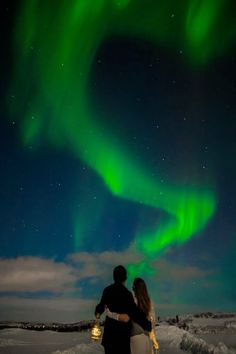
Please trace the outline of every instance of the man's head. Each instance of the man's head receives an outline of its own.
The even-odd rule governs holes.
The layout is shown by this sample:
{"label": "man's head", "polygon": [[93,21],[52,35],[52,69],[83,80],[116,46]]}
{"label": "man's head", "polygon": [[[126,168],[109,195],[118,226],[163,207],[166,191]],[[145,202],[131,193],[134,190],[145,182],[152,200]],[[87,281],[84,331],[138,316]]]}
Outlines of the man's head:
{"label": "man's head", "polygon": [[127,279],[127,271],[124,266],[120,265],[119,265],[115,267],[113,271],[113,278],[115,283],[124,283]]}

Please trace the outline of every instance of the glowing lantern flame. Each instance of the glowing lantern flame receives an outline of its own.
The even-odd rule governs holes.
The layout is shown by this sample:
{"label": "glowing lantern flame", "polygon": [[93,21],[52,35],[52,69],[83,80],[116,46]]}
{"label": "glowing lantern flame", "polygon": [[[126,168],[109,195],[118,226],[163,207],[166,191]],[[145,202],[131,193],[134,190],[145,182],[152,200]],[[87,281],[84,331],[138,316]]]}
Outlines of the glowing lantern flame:
{"label": "glowing lantern flame", "polygon": [[102,332],[100,325],[101,324],[97,321],[96,321],[91,330],[91,339],[96,341],[100,340]]}

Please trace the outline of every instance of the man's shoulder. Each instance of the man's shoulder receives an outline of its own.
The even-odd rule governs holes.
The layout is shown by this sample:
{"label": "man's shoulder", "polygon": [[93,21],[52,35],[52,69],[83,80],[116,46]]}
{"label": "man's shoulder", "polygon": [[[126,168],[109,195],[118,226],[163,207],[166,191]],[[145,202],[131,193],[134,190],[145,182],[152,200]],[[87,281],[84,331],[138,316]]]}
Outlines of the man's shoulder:
{"label": "man's shoulder", "polygon": [[126,288],[123,284],[115,283],[108,285],[104,290],[105,293],[114,292],[116,292],[126,294],[126,296],[128,296],[133,297],[131,291]]}
{"label": "man's shoulder", "polygon": [[104,291],[107,291],[113,288],[114,286],[114,284],[111,284],[107,286],[104,288]]}
{"label": "man's shoulder", "polygon": [[133,297],[131,291],[127,289],[127,287],[125,285],[121,284],[117,283],[119,284],[114,284],[114,286],[113,291],[118,292],[116,293],[121,295],[121,296],[126,298],[127,299],[133,299]]}
{"label": "man's shoulder", "polygon": [[107,294],[113,291],[114,287],[114,284],[109,284],[111,285],[106,286],[103,291],[104,294]]}

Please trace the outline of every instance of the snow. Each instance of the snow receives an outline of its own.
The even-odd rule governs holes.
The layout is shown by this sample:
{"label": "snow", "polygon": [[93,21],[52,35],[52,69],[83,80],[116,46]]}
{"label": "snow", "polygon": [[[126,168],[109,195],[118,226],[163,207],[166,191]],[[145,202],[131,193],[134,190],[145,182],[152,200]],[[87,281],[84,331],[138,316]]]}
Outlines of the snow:
{"label": "snow", "polygon": [[186,331],[182,330],[175,326],[163,325],[159,325],[161,326],[156,327],[156,335],[158,340],[161,341],[168,342],[170,347],[173,348],[179,348],[182,340],[183,335],[185,332]]}
{"label": "snow", "polygon": [[203,334],[196,335],[196,337],[201,338],[207,342],[208,344],[212,344],[216,345],[220,342],[225,343],[227,346],[228,347],[233,349],[236,350],[236,334],[234,333],[224,333],[208,334],[201,333]]}
{"label": "snow", "polygon": [[[83,332],[79,333],[77,332],[69,333],[46,331],[32,331],[21,329],[7,329],[0,331],[0,342],[2,346],[0,344],[0,354],[80,354],[84,353],[89,354],[104,354],[104,350],[100,343],[94,342],[91,341],[89,332]],[[160,353],[171,354],[187,354],[179,348],[178,348],[181,330],[173,326],[173,328],[168,328],[168,326],[160,326],[157,331],[158,339],[161,348]]]}
{"label": "snow", "polygon": [[[235,317],[229,318],[203,318],[205,317],[197,318],[192,315],[180,317],[180,323],[171,326],[167,321],[162,321],[156,328],[156,334],[160,347],[159,354],[236,354],[236,321]],[[90,332],[70,332],[40,331],[28,330],[16,328],[4,329],[0,331],[0,354],[87,354],[103,354],[104,350],[100,343],[91,341],[90,336]],[[185,322],[188,326],[188,332],[181,327]]]}
{"label": "snow", "polygon": [[72,348],[62,351],[58,350],[52,353],[55,354],[78,354],[82,353],[93,354],[103,354],[104,352],[103,347],[98,343],[91,343],[89,344],[81,343]]}
{"label": "snow", "polygon": [[227,348],[226,344],[219,342],[215,347],[213,344],[209,344],[203,340],[204,339],[194,337],[192,334],[186,333],[183,337],[180,346],[182,349],[188,351],[193,354],[197,353],[206,354],[235,354],[236,352],[232,349]]}
{"label": "snow", "polygon": [[67,333],[63,332],[45,331],[35,331],[20,329],[5,329],[0,331],[0,354],[50,354],[58,350],[62,351],[72,347],[74,347],[80,343],[84,346],[88,346],[88,348],[91,343],[89,333],[85,332],[71,332]]}

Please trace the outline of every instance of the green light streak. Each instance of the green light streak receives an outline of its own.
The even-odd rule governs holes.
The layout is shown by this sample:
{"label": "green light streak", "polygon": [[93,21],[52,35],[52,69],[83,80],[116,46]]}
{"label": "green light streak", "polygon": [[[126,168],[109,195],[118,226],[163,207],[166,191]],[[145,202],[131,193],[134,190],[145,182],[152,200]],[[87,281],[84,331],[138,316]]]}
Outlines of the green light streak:
{"label": "green light streak", "polygon": [[113,0],[116,6],[120,9],[122,9],[128,5],[131,1],[129,0]]}
{"label": "green light streak", "polygon": [[154,275],[155,271],[150,266],[148,262],[149,261],[143,261],[138,264],[132,264],[128,265],[127,269],[128,271],[128,283],[130,288],[132,287],[131,278],[132,280],[135,279],[136,277],[140,277],[143,274],[145,274],[151,277],[152,276]]}
{"label": "green light streak", "polygon": [[189,45],[192,50],[193,57],[197,57],[205,63],[212,54],[212,51],[217,50],[216,40],[217,26],[219,26],[218,19],[223,8],[224,8],[225,0],[206,0],[202,1],[198,0],[190,1],[190,4],[186,24],[186,28],[187,38],[189,41]]}
{"label": "green light streak", "polygon": [[[137,163],[129,151],[125,150],[115,139],[115,135],[107,127],[101,126],[92,112],[87,91],[90,69],[96,52],[100,44],[106,37],[115,33],[120,34],[141,36],[159,44],[165,43],[168,48],[175,48],[186,42],[185,51],[190,62],[200,64],[210,62],[216,51],[223,50],[227,46],[212,41],[212,36],[217,24],[223,4],[222,0],[188,1],[179,2],[170,0],[162,1],[150,1],[146,7],[141,0],[74,0],[70,4],[66,1],[60,1],[56,9],[50,1],[22,1],[22,10],[17,18],[15,31],[16,35],[15,41],[16,59],[14,76],[11,91],[15,93],[16,98],[11,107],[13,114],[24,117],[22,136],[25,144],[32,144],[43,135],[50,143],[60,148],[70,149],[74,155],[91,167],[102,179],[113,195],[165,211],[168,217],[162,220],[152,232],[139,232],[136,237],[137,247],[149,256],[155,255],[170,245],[183,243],[203,229],[214,213],[216,201],[213,192],[204,188],[176,187],[169,184],[163,185],[160,180],[152,178],[144,165]],[[84,227],[76,220],[77,247],[79,247]],[[229,37],[225,42],[230,43]]]}

